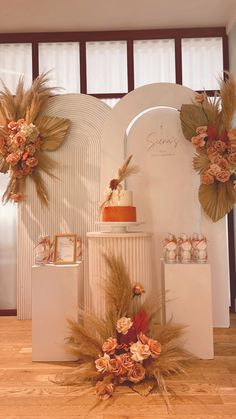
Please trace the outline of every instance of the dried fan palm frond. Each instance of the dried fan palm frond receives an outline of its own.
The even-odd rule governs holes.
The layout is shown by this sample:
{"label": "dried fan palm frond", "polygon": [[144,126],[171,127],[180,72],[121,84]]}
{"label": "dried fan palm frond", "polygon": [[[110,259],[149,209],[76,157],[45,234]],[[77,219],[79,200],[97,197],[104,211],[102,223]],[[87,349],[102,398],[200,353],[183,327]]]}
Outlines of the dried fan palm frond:
{"label": "dried fan palm frond", "polygon": [[38,128],[43,140],[43,143],[41,147],[42,150],[49,151],[56,150],[63,143],[65,135],[68,130],[69,126],[69,120],[64,118],[54,117],[49,117],[43,116],[38,119],[37,128]]}
{"label": "dried fan palm frond", "polygon": [[184,135],[187,140],[191,141],[191,139],[196,133],[196,131],[197,127],[207,125],[208,123],[208,118],[201,107],[193,104],[183,104],[181,107],[180,113],[180,117],[182,129]]}
{"label": "dried fan palm frond", "polygon": [[223,217],[229,212],[230,212],[233,207],[236,200],[236,190],[235,192],[233,181],[230,179],[229,181],[224,183],[218,182],[219,183],[213,182],[215,183],[209,185],[201,184],[199,190],[199,200],[204,210],[209,217],[215,222],[216,222]]}
{"label": "dried fan palm frond", "polygon": [[194,158],[193,159],[193,166],[196,172],[200,174],[203,172],[208,169],[209,165],[209,160],[206,154],[202,152],[202,153],[200,152],[199,154],[195,154]]}
{"label": "dried fan palm frond", "polygon": [[220,85],[220,91],[222,110],[222,125],[224,129],[229,130],[231,127],[232,120],[236,109],[236,83],[234,79],[231,74],[227,73],[227,78],[225,81],[221,78]]}

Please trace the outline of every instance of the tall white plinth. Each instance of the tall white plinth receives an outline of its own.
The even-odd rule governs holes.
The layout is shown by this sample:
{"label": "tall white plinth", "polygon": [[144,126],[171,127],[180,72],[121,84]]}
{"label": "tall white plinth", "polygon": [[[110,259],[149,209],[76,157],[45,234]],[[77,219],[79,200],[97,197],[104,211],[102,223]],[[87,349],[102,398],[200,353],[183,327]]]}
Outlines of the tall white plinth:
{"label": "tall white plinth", "polygon": [[91,232],[87,233],[88,241],[89,263],[89,279],[87,284],[85,284],[85,305],[87,310],[94,312],[99,316],[103,316],[105,312],[105,304],[103,290],[103,282],[108,272],[106,263],[103,254],[107,255],[112,254],[116,256],[121,256],[124,262],[130,277],[132,283],[139,283],[143,285],[146,291],[145,296],[153,292],[152,276],[151,235],[150,233],[137,232],[133,233],[117,233]]}
{"label": "tall white plinth", "polygon": [[212,305],[211,280],[211,271],[210,264],[166,264],[162,259],[162,289],[165,294],[166,302],[163,306],[163,320],[167,321],[172,317],[174,323],[182,324],[186,326],[184,330],[184,347],[193,354],[202,359],[211,359],[214,357],[213,340]]}
{"label": "tall white plinth", "polygon": [[32,361],[70,361],[76,359],[65,351],[65,338],[69,336],[69,329],[67,321],[70,318],[77,319],[78,315],[78,305],[83,301],[83,270],[81,264],[74,265],[54,265],[34,266],[32,269]]}

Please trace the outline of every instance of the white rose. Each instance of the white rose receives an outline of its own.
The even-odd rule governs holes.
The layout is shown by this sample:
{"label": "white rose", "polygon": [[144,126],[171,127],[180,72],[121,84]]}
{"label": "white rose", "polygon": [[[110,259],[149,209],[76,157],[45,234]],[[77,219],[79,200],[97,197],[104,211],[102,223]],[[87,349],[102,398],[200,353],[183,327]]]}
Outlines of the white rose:
{"label": "white rose", "polygon": [[116,329],[118,332],[123,334],[123,335],[127,334],[129,329],[130,329],[133,324],[132,320],[131,319],[126,317],[123,317],[118,320],[116,325]]}
{"label": "white rose", "polygon": [[132,359],[137,362],[140,362],[149,357],[151,354],[149,347],[149,345],[145,344],[143,344],[139,341],[138,341],[130,346],[130,350],[132,354]]}
{"label": "white rose", "polygon": [[95,359],[95,365],[98,371],[102,373],[109,371],[110,371],[110,357],[109,355],[105,353],[103,357],[99,357],[96,361]]}

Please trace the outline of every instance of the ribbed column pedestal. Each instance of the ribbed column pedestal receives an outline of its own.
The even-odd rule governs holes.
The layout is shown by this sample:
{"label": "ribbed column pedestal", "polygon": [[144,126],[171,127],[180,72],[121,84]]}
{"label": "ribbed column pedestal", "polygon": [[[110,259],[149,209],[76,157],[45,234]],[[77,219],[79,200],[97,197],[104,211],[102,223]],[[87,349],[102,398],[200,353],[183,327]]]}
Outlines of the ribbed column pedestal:
{"label": "ribbed column pedestal", "polygon": [[95,312],[98,316],[102,316],[105,311],[105,306],[103,290],[103,283],[107,273],[107,266],[103,254],[113,254],[117,256],[121,256],[129,273],[132,282],[142,284],[146,290],[145,296],[151,293],[152,285],[152,272],[151,249],[151,234],[142,232],[128,233],[104,233],[92,232],[87,234],[88,240],[89,268],[88,282],[85,286],[85,307],[90,311]]}

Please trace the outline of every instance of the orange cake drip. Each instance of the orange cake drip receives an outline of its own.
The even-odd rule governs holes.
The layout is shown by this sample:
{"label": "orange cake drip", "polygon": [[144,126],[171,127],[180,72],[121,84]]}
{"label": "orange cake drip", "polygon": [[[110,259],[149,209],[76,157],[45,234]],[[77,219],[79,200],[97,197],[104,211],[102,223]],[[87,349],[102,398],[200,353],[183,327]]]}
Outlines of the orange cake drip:
{"label": "orange cake drip", "polygon": [[110,206],[104,208],[102,214],[102,221],[107,222],[136,222],[136,207],[130,206]]}

